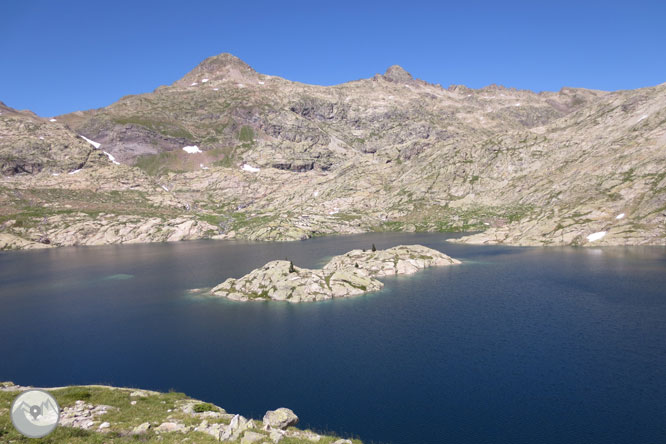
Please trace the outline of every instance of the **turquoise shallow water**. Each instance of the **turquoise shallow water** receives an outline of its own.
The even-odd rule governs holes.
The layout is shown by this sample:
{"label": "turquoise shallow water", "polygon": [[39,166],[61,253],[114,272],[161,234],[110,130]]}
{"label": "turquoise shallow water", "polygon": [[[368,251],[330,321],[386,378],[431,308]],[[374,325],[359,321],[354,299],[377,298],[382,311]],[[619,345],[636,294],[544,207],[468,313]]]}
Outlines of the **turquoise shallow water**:
{"label": "turquoise shallow water", "polygon": [[[0,253],[0,379],[40,386],[93,383],[182,391],[248,416],[261,417],[266,410],[288,405],[301,417],[301,426],[357,436],[369,443],[666,443],[666,249],[657,247],[607,248],[602,249],[481,247],[447,244],[442,234],[370,234],[318,239],[295,243],[197,242],[62,249]],[[243,303],[204,299],[186,293],[188,289],[213,286],[231,275],[237,277],[272,259],[290,258],[298,266],[321,265],[323,258],[374,243],[381,249],[402,243],[422,243],[464,260],[462,266],[430,269],[413,276],[386,278],[384,291],[356,298],[309,304]]]}

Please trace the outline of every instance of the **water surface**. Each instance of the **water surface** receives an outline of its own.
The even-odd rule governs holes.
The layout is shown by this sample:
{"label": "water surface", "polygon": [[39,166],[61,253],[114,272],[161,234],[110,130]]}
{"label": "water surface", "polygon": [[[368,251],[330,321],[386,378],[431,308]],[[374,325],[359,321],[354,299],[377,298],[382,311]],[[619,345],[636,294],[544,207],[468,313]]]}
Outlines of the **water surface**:
{"label": "water surface", "polygon": [[[161,244],[71,248],[0,253],[0,379],[38,386],[99,383],[162,390],[175,389],[250,417],[261,418],[266,410],[287,405],[299,415],[302,427],[360,437],[367,443],[657,443],[666,441],[666,250],[658,247],[606,248],[522,248],[449,245],[442,234],[366,234],[287,243],[264,243],[203,241]],[[187,289],[213,286],[230,276],[238,277],[270,260],[289,258],[298,266],[322,266],[328,257],[356,248],[370,248],[373,242],[381,249],[404,243],[421,243],[465,261],[461,266],[429,269],[413,276],[385,278],[385,290],[356,298],[295,305],[265,302],[241,303],[188,296]]]}

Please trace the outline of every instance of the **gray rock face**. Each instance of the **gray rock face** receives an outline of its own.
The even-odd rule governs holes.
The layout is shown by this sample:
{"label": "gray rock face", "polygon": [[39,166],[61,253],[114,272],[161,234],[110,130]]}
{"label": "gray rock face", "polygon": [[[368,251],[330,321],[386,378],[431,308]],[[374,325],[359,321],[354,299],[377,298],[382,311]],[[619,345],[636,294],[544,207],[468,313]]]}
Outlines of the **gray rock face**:
{"label": "gray rock face", "polygon": [[392,82],[401,83],[407,83],[413,80],[413,76],[400,66],[398,65],[393,65],[387,69],[383,77],[387,80]]}
{"label": "gray rock face", "polygon": [[267,411],[263,418],[263,423],[266,428],[285,429],[298,423],[298,418],[293,411],[287,408],[279,408],[272,411],[271,410]]}
{"label": "gray rock face", "polygon": [[270,262],[239,279],[230,278],[211,290],[211,294],[238,301],[259,300],[268,300],[294,302],[307,302],[359,295],[364,293],[381,289],[383,284],[374,277],[402,274],[410,274],[427,267],[451,265],[461,263],[438,251],[418,245],[392,247],[386,250],[371,251],[353,250],[343,255],[333,257],[322,269],[317,270],[295,267],[289,261],[279,260]]}
{"label": "gray rock face", "polygon": [[8,107],[0,105],[0,174],[8,176],[22,174],[36,174],[43,171],[59,174],[96,166],[102,166],[110,163],[109,159],[100,151],[71,131],[59,121],[52,122],[38,117],[33,114],[14,110]]}

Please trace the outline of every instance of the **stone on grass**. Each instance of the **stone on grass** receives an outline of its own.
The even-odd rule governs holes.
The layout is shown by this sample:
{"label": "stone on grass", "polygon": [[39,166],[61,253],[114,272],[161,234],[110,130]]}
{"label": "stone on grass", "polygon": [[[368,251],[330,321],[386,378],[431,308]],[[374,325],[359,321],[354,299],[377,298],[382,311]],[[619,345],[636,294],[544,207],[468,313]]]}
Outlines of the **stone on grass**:
{"label": "stone on grass", "polygon": [[261,440],[267,437],[263,434],[251,431],[247,430],[249,431],[246,431],[241,440],[241,444],[252,444]]}
{"label": "stone on grass", "polygon": [[298,418],[293,411],[287,408],[279,408],[272,411],[267,411],[263,418],[263,423],[266,428],[285,429],[298,423]]}

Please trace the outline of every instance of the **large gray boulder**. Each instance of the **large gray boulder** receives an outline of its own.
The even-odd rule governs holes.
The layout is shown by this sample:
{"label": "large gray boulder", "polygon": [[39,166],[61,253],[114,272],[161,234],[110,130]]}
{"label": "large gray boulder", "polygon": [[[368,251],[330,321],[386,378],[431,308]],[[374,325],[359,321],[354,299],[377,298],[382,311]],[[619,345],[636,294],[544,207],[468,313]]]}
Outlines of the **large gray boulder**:
{"label": "large gray boulder", "polygon": [[269,428],[280,429],[285,429],[298,423],[298,418],[293,411],[287,408],[277,408],[279,409],[267,411],[263,418],[264,427],[268,429]]}

